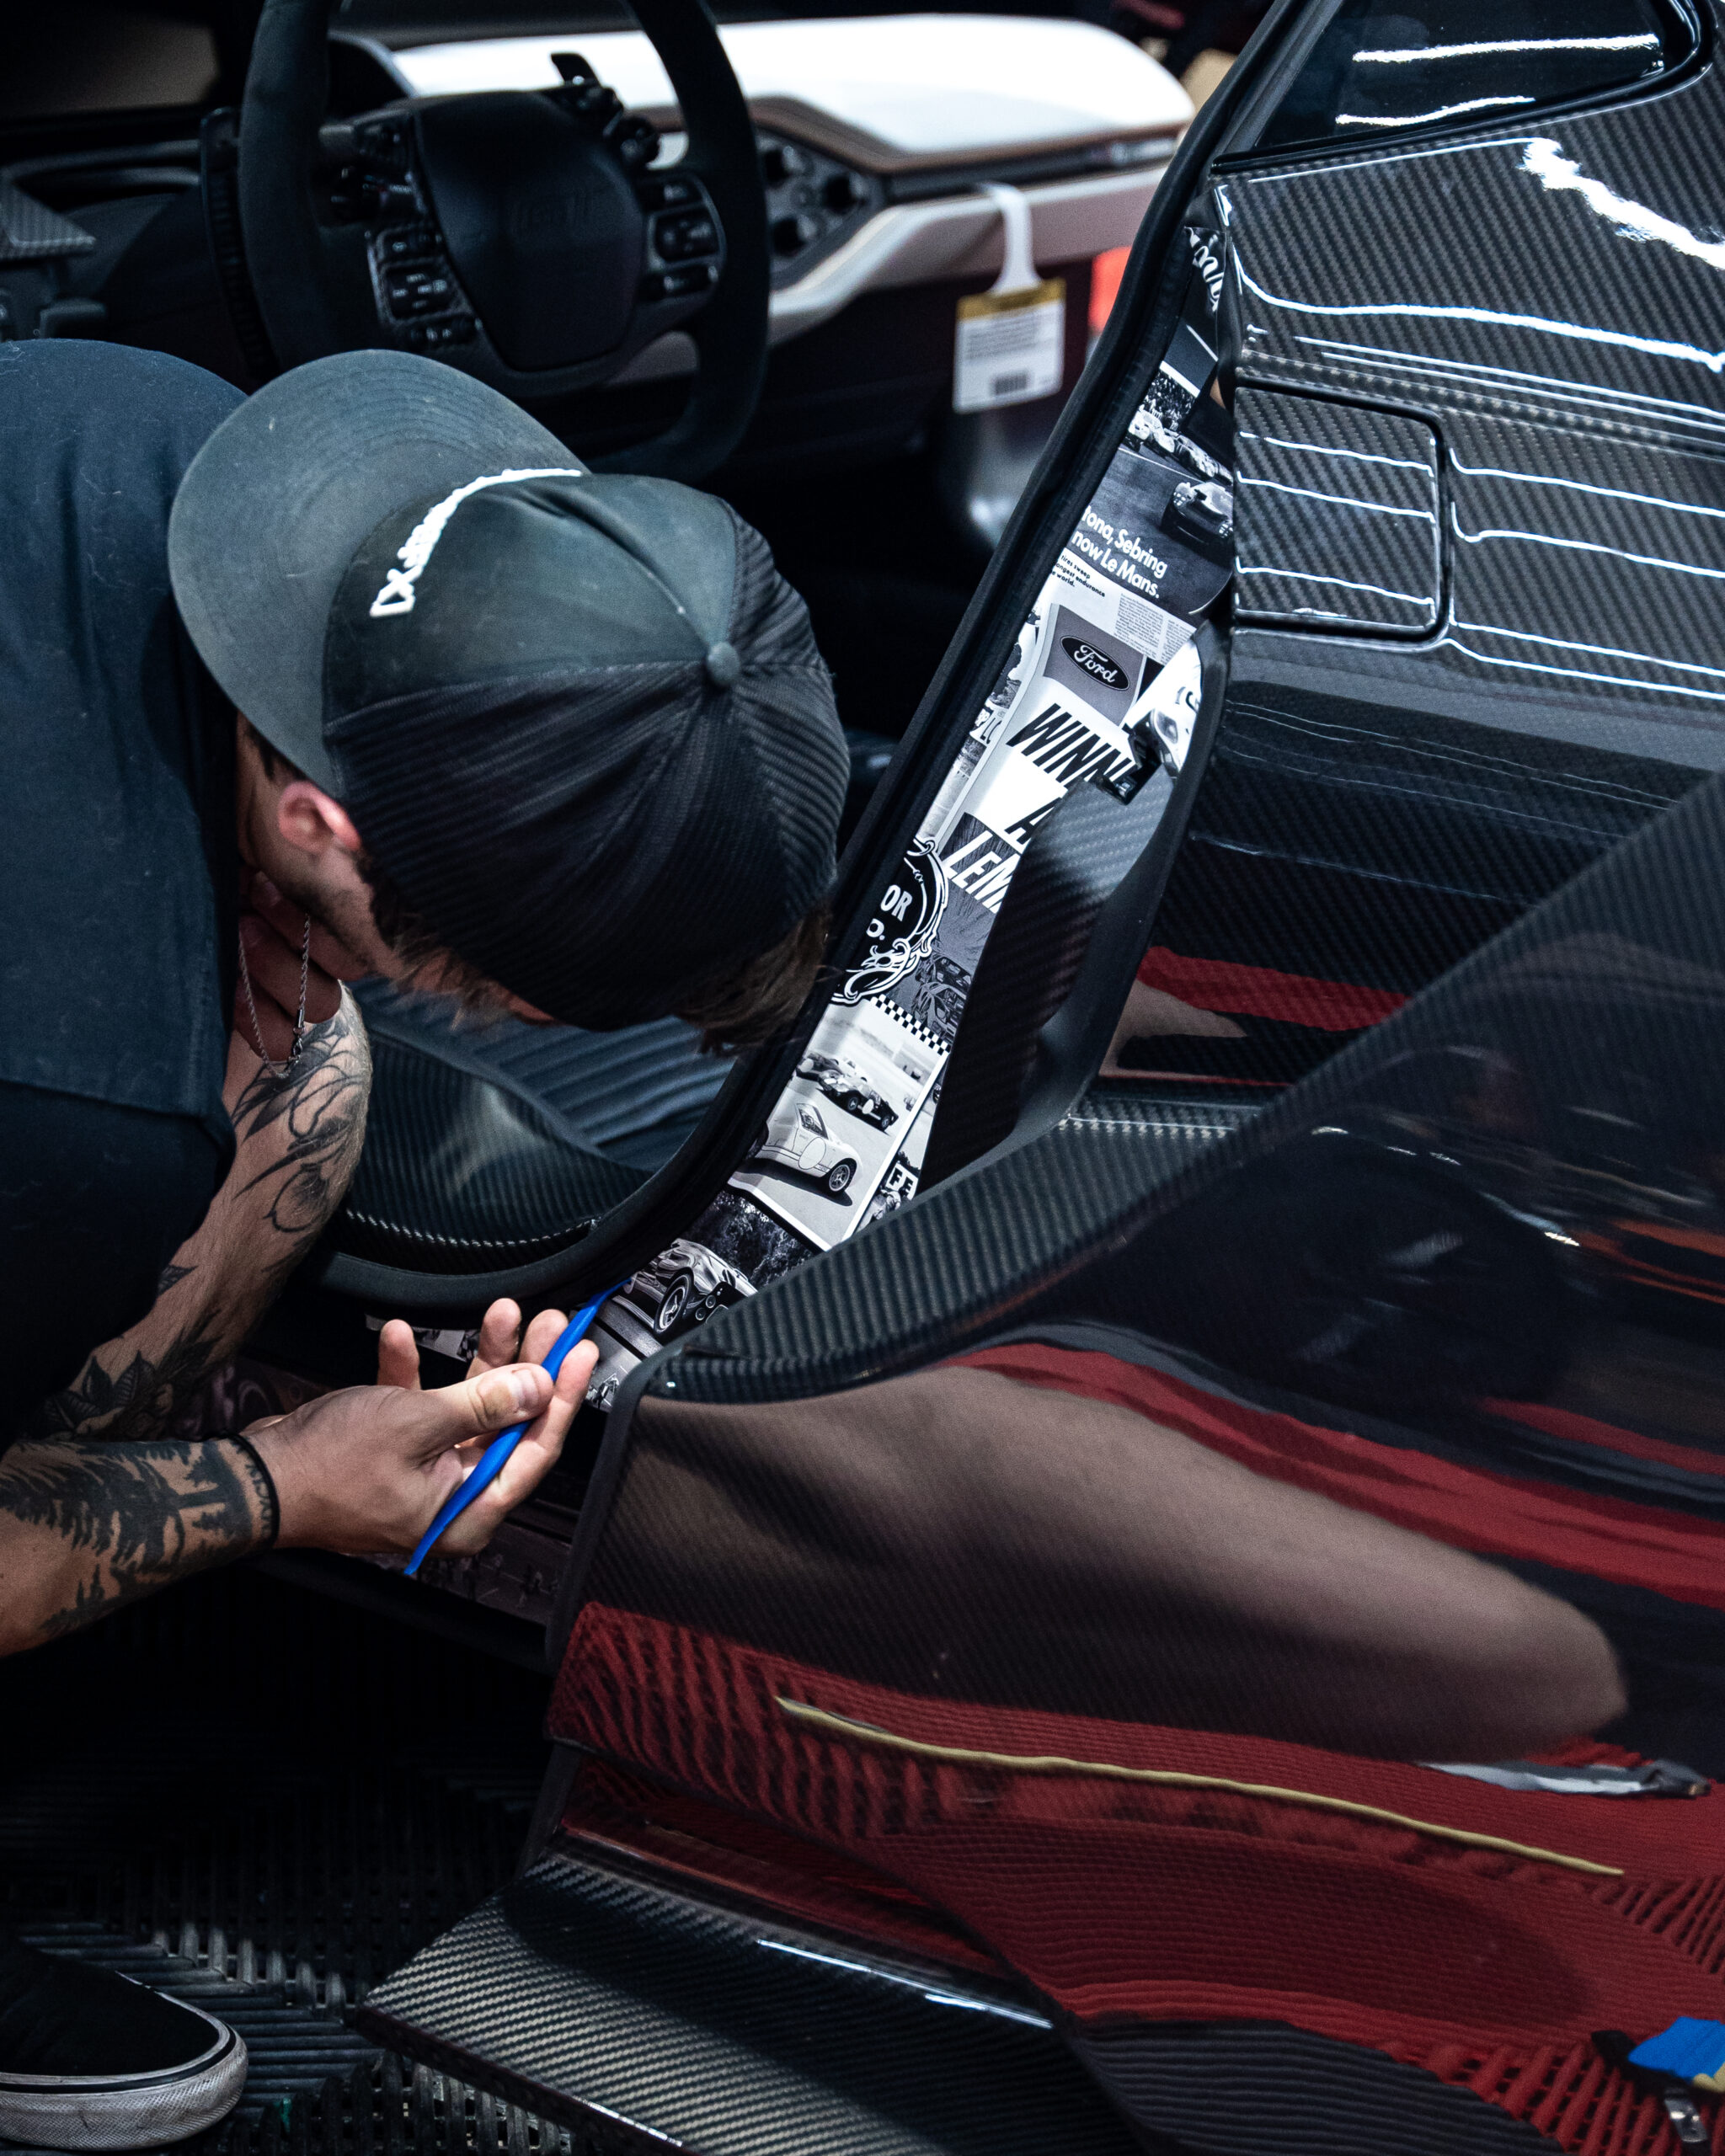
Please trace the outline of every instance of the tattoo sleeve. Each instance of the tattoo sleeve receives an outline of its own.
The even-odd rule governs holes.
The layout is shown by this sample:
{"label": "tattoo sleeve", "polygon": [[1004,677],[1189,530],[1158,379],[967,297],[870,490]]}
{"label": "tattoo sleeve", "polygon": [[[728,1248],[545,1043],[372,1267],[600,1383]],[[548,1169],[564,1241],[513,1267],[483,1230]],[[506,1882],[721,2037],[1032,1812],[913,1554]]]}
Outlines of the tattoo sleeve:
{"label": "tattoo sleeve", "polygon": [[236,1202],[283,1241],[264,1254],[265,1270],[276,1283],[289,1273],[334,1213],[357,1163],[362,1143],[371,1073],[369,1048],[352,998],[345,993],[337,1017],[307,1033],[300,1056],[283,1079],[263,1067],[243,1089],[232,1114],[241,1153],[236,1163]]}
{"label": "tattoo sleeve", "polygon": [[125,1445],[65,1438],[17,1442],[0,1459],[0,1544],[8,1582],[4,1647],[17,1649],[57,1637],[175,1579],[243,1556],[265,1540],[272,1501],[262,1471],[247,1447],[211,1439],[147,1442]]}
{"label": "tattoo sleeve", "polygon": [[203,1224],[163,1271],[151,1311],[125,1335],[95,1349],[71,1386],[44,1403],[29,1421],[29,1434],[40,1438],[92,1437],[135,1443],[161,1437],[179,1406],[232,1355],[327,1224],[345,1192],[362,1145],[371,1074],[369,1047],[356,1006],[345,993],[336,1017],[307,1032],[299,1056],[284,1077],[259,1066],[235,1089],[232,1063],[228,1100],[238,1145],[234,1162]]}

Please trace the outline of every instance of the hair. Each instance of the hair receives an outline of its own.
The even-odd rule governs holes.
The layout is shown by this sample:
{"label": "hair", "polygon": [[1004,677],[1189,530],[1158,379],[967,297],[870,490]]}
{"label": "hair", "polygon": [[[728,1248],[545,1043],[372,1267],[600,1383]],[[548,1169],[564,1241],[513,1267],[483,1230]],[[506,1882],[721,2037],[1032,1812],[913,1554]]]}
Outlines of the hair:
{"label": "hair", "polygon": [[[814,907],[777,943],[759,954],[713,969],[680,999],[675,1015],[700,1029],[702,1054],[724,1054],[766,1043],[788,1027],[803,1006],[818,975],[830,929],[830,909],[824,901]],[[412,973],[437,969],[436,992],[452,997],[462,1012],[483,1017],[503,1011],[498,984],[451,950],[423,914],[414,908],[382,865],[363,848],[355,863],[370,893],[374,926],[393,954]],[[246,719],[245,723],[267,777],[289,782],[306,776]]]}
{"label": "hair", "polygon": [[787,1029],[800,1011],[818,975],[830,926],[830,909],[824,901],[810,910],[781,941],[757,956],[713,970],[681,999],[676,1015],[702,1029],[701,1051],[714,1054],[765,1043]]}
{"label": "hair", "polygon": [[453,951],[422,914],[414,910],[387,873],[370,853],[362,847],[355,865],[370,892],[373,921],[380,936],[411,975],[435,970],[436,993],[452,998],[462,1015],[482,1017],[503,1016],[505,1009],[499,985]]}

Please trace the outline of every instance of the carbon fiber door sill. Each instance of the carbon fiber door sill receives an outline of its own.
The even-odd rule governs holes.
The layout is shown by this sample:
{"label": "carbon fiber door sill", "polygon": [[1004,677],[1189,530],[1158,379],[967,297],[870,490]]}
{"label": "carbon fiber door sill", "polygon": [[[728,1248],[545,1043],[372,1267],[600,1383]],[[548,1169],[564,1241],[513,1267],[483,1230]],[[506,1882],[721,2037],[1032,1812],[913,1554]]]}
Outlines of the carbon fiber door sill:
{"label": "carbon fiber door sill", "polygon": [[1035,2009],[869,1959],[819,1936],[751,1919],[588,1863],[553,1854],[485,1904],[371,1993],[358,2017],[366,2035],[539,2112],[586,2127],[608,2119],[622,2148],[683,2148],[706,2156],[1128,2156],[1140,2147]]}

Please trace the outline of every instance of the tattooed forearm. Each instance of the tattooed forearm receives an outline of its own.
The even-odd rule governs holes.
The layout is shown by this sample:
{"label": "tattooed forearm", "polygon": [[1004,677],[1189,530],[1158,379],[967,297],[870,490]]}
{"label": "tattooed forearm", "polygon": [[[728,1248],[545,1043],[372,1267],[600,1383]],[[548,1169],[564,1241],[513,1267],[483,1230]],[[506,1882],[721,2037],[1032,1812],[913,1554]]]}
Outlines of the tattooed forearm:
{"label": "tattooed forearm", "polygon": [[[171,1339],[156,1358],[141,1351],[130,1334],[92,1354],[72,1385],[45,1401],[28,1421],[29,1434],[40,1437],[99,1437],[109,1441],[133,1442],[158,1433],[179,1406],[225,1358],[222,1345],[195,1311],[184,1335]],[[166,1273],[183,1278],[195,1268],[168,1267]]]}
{"label": "tattooed forearm", "polygon": [[217,1440],[158,1441],[121,1446],[73,1439],[20,1440],[0,1457],[0,1568],[8,1585],[0,1604],[0,1652],[16,1652],[63,1634],[189,1573],[232,1560],[261,1545],[268,1534],[272,1500],[262,1471],[247,1446]]}
{"label": "tattooed forearm", "polygon": [[31,1434],[133,1441],[161,1435],[177,1411],[236,1351],[338,1207],[357,1161],[363,1137],[371,1073],[369,1047],[356,1006],[346,994],[335,1017],[307,1032],[301,1054],[285,1076],[273,1076],[248,1049],[231,1062],[227,1100],[238,1143],[234,1164],[200,1229],[163,1271],[151,1312],[126,1334],[96,1348],[72,1385],[44,1404],[30,1419]]}

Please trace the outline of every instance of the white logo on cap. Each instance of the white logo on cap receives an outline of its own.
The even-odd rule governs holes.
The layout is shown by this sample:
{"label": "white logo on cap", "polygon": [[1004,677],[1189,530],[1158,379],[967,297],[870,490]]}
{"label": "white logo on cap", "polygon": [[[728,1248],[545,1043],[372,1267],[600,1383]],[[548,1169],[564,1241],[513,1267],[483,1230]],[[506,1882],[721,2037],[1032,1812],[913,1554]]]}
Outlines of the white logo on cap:
{"label": "white logo on cap", "polygon": [[431,508],[414,529],[397,554],[402,568],[391,568],[368,611],[371,618],[384,618],[412,611],[415,603],[414,585],[424,571],[444,531],[459,505],[478,491],[495,486],[542,477],[579,478],[585,475],[568,467],[507,470],[497,474],[478,478],[462,485]]}

